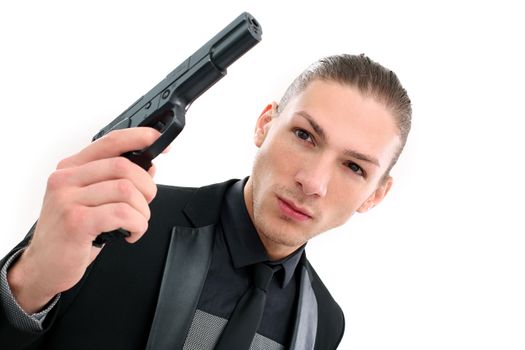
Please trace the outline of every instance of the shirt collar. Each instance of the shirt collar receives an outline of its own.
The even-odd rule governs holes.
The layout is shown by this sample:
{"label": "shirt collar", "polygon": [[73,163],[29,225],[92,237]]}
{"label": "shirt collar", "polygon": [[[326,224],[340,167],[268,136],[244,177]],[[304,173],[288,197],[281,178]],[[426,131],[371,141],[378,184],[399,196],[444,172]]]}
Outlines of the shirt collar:
{"label": "shirt collar", "polygon": [[226,191],[224,204],[221,211],[221,220],[225,238],[234,267],[239,268],[261,262],[267,262],[273,266],[281,265],[284,271],[284,277],[282,283],[283,288],[287,285],[293,276],[297,266],[304,251],[304,245],[287,257],[278,261],[270,261],[263,245],[249,215],[244,199],[244,187],[248,178],[243,179],[236,182]]}

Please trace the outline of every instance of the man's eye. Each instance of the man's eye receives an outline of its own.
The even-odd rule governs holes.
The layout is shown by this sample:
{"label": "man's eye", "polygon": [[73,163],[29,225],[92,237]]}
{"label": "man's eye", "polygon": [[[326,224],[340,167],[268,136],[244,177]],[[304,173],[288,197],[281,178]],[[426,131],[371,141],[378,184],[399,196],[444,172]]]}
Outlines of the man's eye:
{"label": "man's eye", "polygon": [[364,172],[362,168],[358,165],[357,164],[352,162],[348,162],[347,165],[348,168],[353,172],[361,176],[364,176]]}
{"label": "man's eye", "polygon": [[302,129],[295,129],[294,132],[295,135],[302,140],[307,141],[313,141],[311,140],[311,136],[309,133]]}

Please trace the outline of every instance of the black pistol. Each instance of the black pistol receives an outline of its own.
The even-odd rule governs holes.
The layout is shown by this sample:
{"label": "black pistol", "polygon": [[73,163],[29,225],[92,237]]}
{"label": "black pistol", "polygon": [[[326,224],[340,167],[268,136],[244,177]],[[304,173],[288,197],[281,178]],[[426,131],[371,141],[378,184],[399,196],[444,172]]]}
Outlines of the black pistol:
{"label": "black pistol", "polygon": [[[113,130],[142,126],[153,127],[161,133],[160,137],[151,145],[145,149],[128,152],[122,155],[147,170],[152,166],[151,161],[158,155],[175,139],[185,126],[185,114],[191,103],[226,74],[226,68],[254,46],[261,40],[262,28],[253,16],[248,13],[244,12],[176,68],[163,80],[135,102],[120,115],[102,129],[93,138],[92,142]],[[130,235],[126,230],[120,229],[114,231],[102,233],[92,242],[94,246],[100,247],[105,243],[119,237],[126,237]]]}

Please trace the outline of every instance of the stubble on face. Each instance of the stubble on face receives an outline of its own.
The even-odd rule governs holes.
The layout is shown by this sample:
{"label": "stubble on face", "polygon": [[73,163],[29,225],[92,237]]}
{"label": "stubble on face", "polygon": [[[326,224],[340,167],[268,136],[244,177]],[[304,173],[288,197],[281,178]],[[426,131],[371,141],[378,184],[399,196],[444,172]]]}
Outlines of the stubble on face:
{"label": "stubble on face", "polygon": [[[266,239],[278,245],[290,248],[296,248],[303,245],[309,240],[321,232],[309,232],[305,227],[301,227],[292,219],[276,212],[273,216],[270,211],[276,211],[277,196],[291,200],[301,205],[305,205],[305,203],[295,191],[280,185],[274,185],[269,192],[273,195],[263,198],[253,197],[253,217],[254,224],[258,232]],[[307,221],[317,220],[320,217],[317,210],[315,216]],[[258,193],[257,183],[255,180],[252,190]],[[273,202],[275,203],[264,203],[264,200]],[[311,205],[309,208],[314,209]]]}

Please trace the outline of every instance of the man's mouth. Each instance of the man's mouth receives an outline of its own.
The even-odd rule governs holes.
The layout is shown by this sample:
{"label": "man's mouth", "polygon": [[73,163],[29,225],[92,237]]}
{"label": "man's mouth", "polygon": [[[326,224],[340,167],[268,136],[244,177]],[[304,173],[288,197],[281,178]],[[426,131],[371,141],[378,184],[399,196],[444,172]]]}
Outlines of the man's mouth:
{"label": "man's mouth", "polygon": [[307,208],[303,208],[296,204],[292,201],[278,197],[277,196],[279,207],[282,213],[289,217],[298,221],[305,221],[312,218],[312,213]]}

